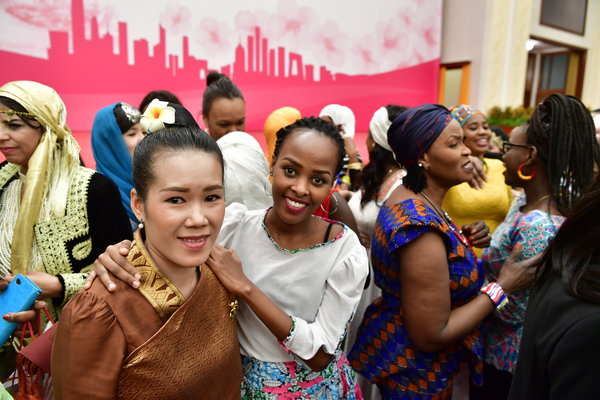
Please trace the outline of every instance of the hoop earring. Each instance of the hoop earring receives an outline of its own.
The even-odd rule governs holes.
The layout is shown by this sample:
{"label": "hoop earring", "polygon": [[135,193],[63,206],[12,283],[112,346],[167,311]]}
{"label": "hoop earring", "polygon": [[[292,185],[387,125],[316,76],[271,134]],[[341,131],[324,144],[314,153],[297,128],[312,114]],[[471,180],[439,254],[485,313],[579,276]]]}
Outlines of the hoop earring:
{"label": "hoop earring", "polygon": [[272,191],[269,189],[271,186],[271,184],[269,178],[272,175],[268,175],[263,185],[263,187],[265,194],[269,197],[273,196],[272,195]]}
{"label": "hoop earring", "polygon": [[522,170],[525,165],[526,167],[526,164],[524,163],[518,166],[517,173],[518,176],[521,180],[528,181],[532,179],[536,176],[536,171],[535,167],[532,167],[532,173],[529,175],[525,175]]}
{"label": "hoop earring", "polygon": [[336,197],[334,196],[334,192],[332,192],[330,197],[330,201],[331,203],[331,199],[335,200],[335,208],[332,212],[332,210],[329,210],[329,212],[323,208],[323,204],[321,203],[320,207],[322,211],[326,214],[330,215],[329,216],[337,211],[338,207],[338,201]]}

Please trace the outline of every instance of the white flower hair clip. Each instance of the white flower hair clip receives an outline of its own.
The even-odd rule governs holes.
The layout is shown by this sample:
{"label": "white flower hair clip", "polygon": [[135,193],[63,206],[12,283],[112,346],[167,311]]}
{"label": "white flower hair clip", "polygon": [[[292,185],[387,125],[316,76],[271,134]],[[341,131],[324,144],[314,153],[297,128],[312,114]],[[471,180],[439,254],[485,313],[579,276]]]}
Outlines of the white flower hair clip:
{"label": "white flower hair clip", "polygon": [[153,99],[147,107],[141,118],[140,123],[144,131],[148,133],[152,133],[165,128],[165,124],[171,124],[175,122],[175,109],[167,104],[169,102]]}

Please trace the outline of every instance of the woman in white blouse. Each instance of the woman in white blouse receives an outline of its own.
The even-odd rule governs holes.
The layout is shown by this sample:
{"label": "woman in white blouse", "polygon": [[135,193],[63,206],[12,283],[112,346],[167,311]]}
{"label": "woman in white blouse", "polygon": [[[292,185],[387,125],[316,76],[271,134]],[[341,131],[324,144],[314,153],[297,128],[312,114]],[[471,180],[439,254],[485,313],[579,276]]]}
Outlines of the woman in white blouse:
{"label": "woman in white blouse", "polygon": [[[362,398],[353,372],[341,349],[341,344],[359,301],[368,271],[367,256],[356,235],[343,224],[311,216],[328,193],[341,167],[344,150],[343,142],[333,126],[317,118],[310,117],[301,119],[279,131],[271,167],[273,208],[251,211],[241,204],[234,204],[227,208],[224,222],[217,241],[222,247],[216,245],[207,263],[223,283],[241,302],[237,316],[244,374],[241,391],[242,398],[277,398],[293,394],[298,397],[349,399]],[[127,275],[119,264],[124,264],[116,246],[111,247],[101,263],[96,264],[95,271],[110,289],[112,283],[105,268],[135,286],[134,278]]]}

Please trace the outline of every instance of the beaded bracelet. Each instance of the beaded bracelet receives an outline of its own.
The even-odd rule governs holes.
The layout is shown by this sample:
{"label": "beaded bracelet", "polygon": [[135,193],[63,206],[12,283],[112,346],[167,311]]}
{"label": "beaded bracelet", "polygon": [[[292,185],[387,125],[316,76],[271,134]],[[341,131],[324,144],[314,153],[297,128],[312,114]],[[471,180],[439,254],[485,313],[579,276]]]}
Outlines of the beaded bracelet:
{"label": "beaded bracelet", "polygon": [[483,286],[480,291],[488,296],[492,301],[495,305],[497,310],[502,309],[508,302],[508,297],[500,285],[495,282],[492,282],[487,285]]}

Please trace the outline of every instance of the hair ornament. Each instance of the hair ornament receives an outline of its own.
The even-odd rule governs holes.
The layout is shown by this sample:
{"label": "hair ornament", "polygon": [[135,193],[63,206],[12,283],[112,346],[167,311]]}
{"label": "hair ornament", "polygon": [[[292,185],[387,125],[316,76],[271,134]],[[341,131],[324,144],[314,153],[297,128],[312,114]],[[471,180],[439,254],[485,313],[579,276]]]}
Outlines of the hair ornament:
{"label": "hair ornament", "polygon": [[170,104],[165,101],[161,101],[155,98],[148,106],[142,116],[140,123],[145,132],[152,133],[165,128],[165,124],[173,124],[175,121],[175,109],[167,104]]}

